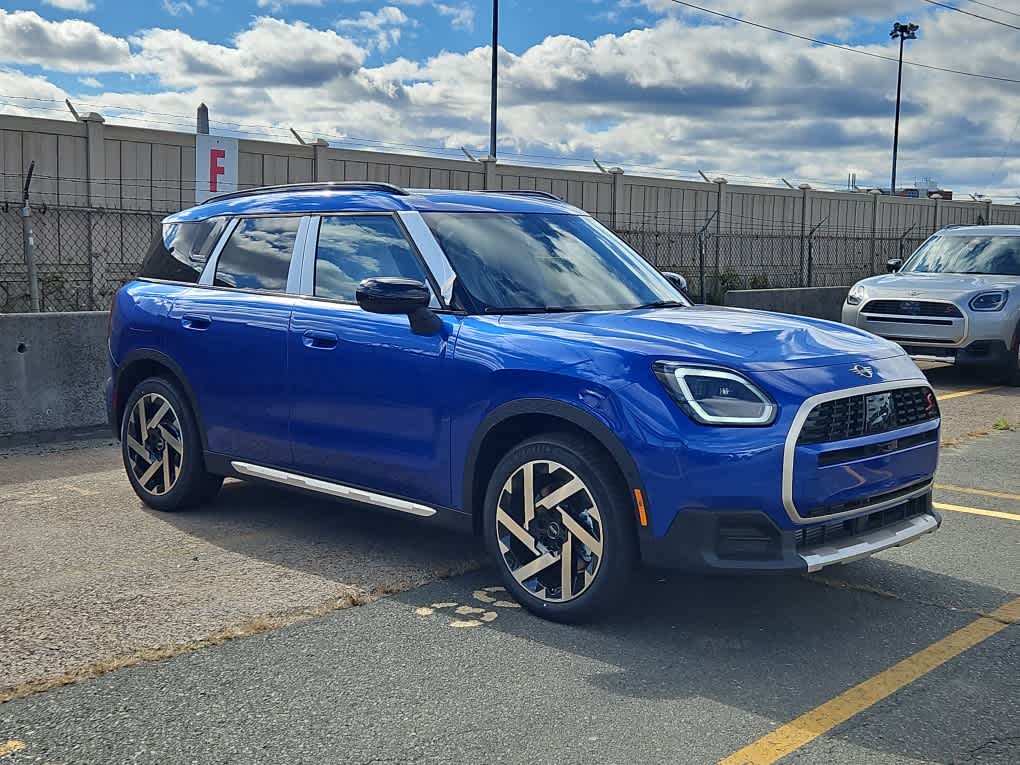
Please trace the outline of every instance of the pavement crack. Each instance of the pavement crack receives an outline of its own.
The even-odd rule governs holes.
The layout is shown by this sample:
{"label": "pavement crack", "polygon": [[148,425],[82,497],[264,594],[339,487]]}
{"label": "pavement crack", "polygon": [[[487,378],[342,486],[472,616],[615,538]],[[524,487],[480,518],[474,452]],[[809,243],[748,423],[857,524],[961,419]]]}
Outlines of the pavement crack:
{"label": "pavement crack", "polygon": [[800,577],[809,582],[835,589],[847,589],[870,594],[896,601],[935,608],[954,613],[968,614],[980,618],[985,618],[1007,626],[1015,625],[1017,621],[974,608],[950,606],[936,601],[913,597],[907,597],[900,594],[869,585],[855,583],[843,580],[811,574]]}

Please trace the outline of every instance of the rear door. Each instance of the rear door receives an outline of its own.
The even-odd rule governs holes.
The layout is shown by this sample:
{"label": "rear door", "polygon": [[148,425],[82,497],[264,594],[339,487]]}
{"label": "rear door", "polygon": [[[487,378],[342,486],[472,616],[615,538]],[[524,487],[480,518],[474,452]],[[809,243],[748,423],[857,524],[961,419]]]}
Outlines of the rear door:
{"label": "rear door", "polygon": [[444,506],[449,503],[449,445],[446,419],[450,390],[445,380],[444,357],[460,321],[452,315],[441,315],[443,326],[439,334],[424,336],[412,334],[407,316],[371,314],[360,309],[354,295],[361,280],[371,277],[404,277],[430,283],[424,264],[397,216],[386,214],[346,214],[320,217],[309,225],[302,290],[310,295],[295,302],[290,333],[291,385],[293,393],[291,420],[295,466],[297,471],[368,490]]}
{"label": "rear door", "polygon": [[208,450],[226,456],[263,465],[286,467],[292,462],[288,429],[288,333],[293,301],[287,285],[297,283],[290,273],[297,240],[307,224],[301,216],[262,216],[237,219],[205,270],[201,285],[187,290],[175,299],[171,314],[176,329],[167,337],[169,355],[180,364],[193,390],[205,425]]}

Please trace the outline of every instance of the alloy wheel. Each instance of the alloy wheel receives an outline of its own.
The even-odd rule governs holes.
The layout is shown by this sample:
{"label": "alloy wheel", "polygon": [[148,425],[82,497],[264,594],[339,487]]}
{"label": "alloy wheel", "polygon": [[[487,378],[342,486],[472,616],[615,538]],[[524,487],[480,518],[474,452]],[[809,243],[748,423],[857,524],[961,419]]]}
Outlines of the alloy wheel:
{"label": "alloy wheel", "polygon": [[170,402],[159,393],[146,393],[141,396],[132,408],[126,427],[125,441],[129,466],[139,485],[147,492],[154,495],[164,495],[172,489],[180,476],[184,457],[184,447],[180,421]]}
{"label": "alloy wheel", "polygon": [[536,597],[547,602],[562,603],[576,598],[588,590],[597,575],[603,556],[603,524],[598,508],[589,489],[572,470],[554,461],[538,460],[525,463],[511,474],[501,490],[496,509],[496,535],[502,559],[516,581]]}

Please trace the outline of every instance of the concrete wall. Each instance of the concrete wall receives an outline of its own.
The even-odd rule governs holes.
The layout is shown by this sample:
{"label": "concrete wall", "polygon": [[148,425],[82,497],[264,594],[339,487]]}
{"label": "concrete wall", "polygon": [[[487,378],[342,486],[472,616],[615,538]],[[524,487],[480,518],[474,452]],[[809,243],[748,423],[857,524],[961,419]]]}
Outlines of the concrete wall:
{"label": "concrete wall", "polygon": [[0,436],[30,432],[84,428],[106,423],[105,382],[108,375],[108,312],[88,312],[31,314],[0,314]]}
{"label": "concrete wall", "polygon": [[841,321],[841,312],[849,287],[824,287],[756,290],[733,290],[726,293],[723,303],[727,306],[758,309],[793,314],[837,321]]}

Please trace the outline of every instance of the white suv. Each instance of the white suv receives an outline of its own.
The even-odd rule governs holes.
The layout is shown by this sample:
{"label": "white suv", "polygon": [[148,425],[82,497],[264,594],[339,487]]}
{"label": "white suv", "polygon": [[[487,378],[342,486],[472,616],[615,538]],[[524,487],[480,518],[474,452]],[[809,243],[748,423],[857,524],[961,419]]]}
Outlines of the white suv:
{"label": "white suv", "polygon": [[916,359],[944,361],[961,365],[982,366],[1017,386],[1020,381],[1020,226],[969,226],[944,228],[928,239],[906,262],[896,259],[888,261],[889,274],[864,279],[851,287],[842,311],[842,322],[863,328],[900,344]]}

